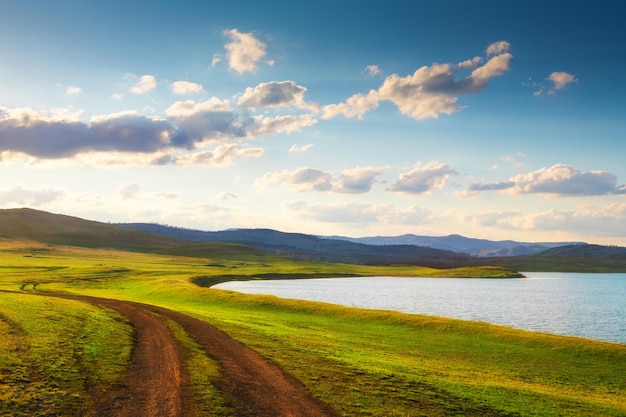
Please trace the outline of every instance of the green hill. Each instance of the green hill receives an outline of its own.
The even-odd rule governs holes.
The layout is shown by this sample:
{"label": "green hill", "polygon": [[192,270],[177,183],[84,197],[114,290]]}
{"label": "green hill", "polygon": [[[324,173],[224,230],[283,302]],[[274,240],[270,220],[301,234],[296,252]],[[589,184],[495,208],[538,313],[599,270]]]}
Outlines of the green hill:
{"label": "green hill", "polygon": [[196,257],[220,256],[225,258],[236,257],[263,256],[264,252],[241,245],[216,243],[212,244],[196,244],[189,241],[162,235],[144,232],[112,224],[86,220],[80,218],[24,208],[0,210],[0,238],[25,239],[49,244],[100,249],[114,249],[134,252],[167,254]]}

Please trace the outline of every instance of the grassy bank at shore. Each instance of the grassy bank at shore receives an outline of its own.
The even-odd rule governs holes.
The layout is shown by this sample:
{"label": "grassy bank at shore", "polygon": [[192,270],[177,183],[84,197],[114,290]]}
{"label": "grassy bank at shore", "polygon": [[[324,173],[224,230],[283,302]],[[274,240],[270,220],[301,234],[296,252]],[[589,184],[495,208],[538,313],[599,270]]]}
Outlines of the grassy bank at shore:
{"label": "grassy bank at shore", "polygon": [[[0,289],[19,293],[0,292],[0,325],[4,339],[0,344],[0,383],[4,415],[43,415],[51,410],[51,396],[40,399],[34,393],[55,393],[56,410],[67,410],[69,415],[89,402],[90,389],[106,390],[124,370],[133,336],[127,323],[111,311],[81,303],[35,296],[40,291],[58,291],[145,302],[163,306],[198,317],[215,325],[286,369],[343,416],[622,416],[626,414],[626,345],[521,331],[494,325],[433,317],[341,307],[327,304],[281,299],[271,296],[248,295],[200,287],[192,282],[192,278],[232,275],[257,278],[266,274],[317,274],[403,276],[488,275],[502,270],[484,269],[454,272],[411,267],[372,267],[294,262],[278,258],[192,258],[61,247],[24,242],[0,242]],[[207,373],[194,369],[194,380],[199,387],[217,376],[214,367],[178,329],[177,337],[185,342],[196,368],[207,366]],[[202,405],[203,415],[211,416],[211,401],[216,402],[216,415],[224,415],[223,404],[212,391],[204,397],[199,389],[194,395]]]}

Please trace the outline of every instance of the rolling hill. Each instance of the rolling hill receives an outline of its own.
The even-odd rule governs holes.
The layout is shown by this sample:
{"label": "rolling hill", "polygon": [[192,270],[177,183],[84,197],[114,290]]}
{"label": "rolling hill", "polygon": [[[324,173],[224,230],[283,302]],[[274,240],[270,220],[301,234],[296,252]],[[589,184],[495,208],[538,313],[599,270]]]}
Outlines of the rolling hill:
{"label": "rolling hill", "polygon": [[26,208],[0,210],[0,237],[35,241],[49,244],[104,249],[114,249],[134,252],[167,254],[197,257],[206,257],[210,254],[218,254],[225,257],[252,256],[266,255],[259,250],[241,245],[208,243],[200,244],[164,235],[149,233],[108,223],[86,220],[76,217],[57,214]]}

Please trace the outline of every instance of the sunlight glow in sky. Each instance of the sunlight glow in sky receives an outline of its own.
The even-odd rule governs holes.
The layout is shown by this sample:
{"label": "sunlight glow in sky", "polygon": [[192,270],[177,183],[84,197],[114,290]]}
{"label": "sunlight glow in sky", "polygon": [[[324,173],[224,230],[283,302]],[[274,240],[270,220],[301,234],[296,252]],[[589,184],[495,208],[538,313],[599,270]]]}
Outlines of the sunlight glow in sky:
{"label": "sunlight glow in sky", "polygon": [[455,233],[478,238],[529,241],[582,241],[626,246],[626,50],[623,45],[626,34],[617,2],[537,2],[456,1],[427,5],[412,1],[272,2],[271,7],[257,2],[128,2],[1,0],[0,5],[0,197],[0,208],[26,207],[110,222],[155,222],[205,230],[256,227],[324,235],[360,236],[414,234],[439,236]]}

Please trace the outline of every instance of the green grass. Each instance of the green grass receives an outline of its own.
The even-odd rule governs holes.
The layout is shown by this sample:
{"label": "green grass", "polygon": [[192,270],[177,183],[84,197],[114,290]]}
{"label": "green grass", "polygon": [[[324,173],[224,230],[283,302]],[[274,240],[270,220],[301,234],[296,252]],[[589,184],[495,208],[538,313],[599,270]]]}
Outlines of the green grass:
{"label": "green grass", "polygon": [[0,415],[25,416],[80,415],[91,405],[95,392],[91,388],[105,389],[117,381],[125,371],[132,345],[131,329],[124,319],[116,314],[91,305],[65,300],[22,294],[0,293],[0,393]]}
{"label": "green grass", "polygon": [[[252,256],[246,259],[212,257],[192,258],[26,244],[17,247],[7,242],[3,247],[0,242],[0,288],[19,291],[24,281],[37,282],[37,290],[63,291],[146,302],[167,307],[193,315],[219,327],[282,366],[345,416],[455,416],[459,415],[582,416],[626,416],[626,346],[522,331],[480,323],[389,312],[347,308],[327,304],[281,299],[270,296],[249,295],[200,287],[189,281],[196,276],[210,282],[212,276],[237,275],[249,278],[297,274],[378,275],[383,276],[474,275],[483,277],[501,273],[502,269],[476,269],[449,271],[405,266],[379,267],[293,262],[278,258]],[[203,410],[210,408],[217,394],[206,389],[215,376],[215,367],[179,329],[175,334],[183,341],[189,354],[199,408]],[[63,327],[60,321],[50,321],[45,324],[61,334]],[[40,335],[29,334],[23,340],[34,344]],[[93,366],[105,371],[110,365],[100,361]],[[0,350],[2,355],[11,355],[11,347]],[[25,321],[21,313],[11,319]]]}

